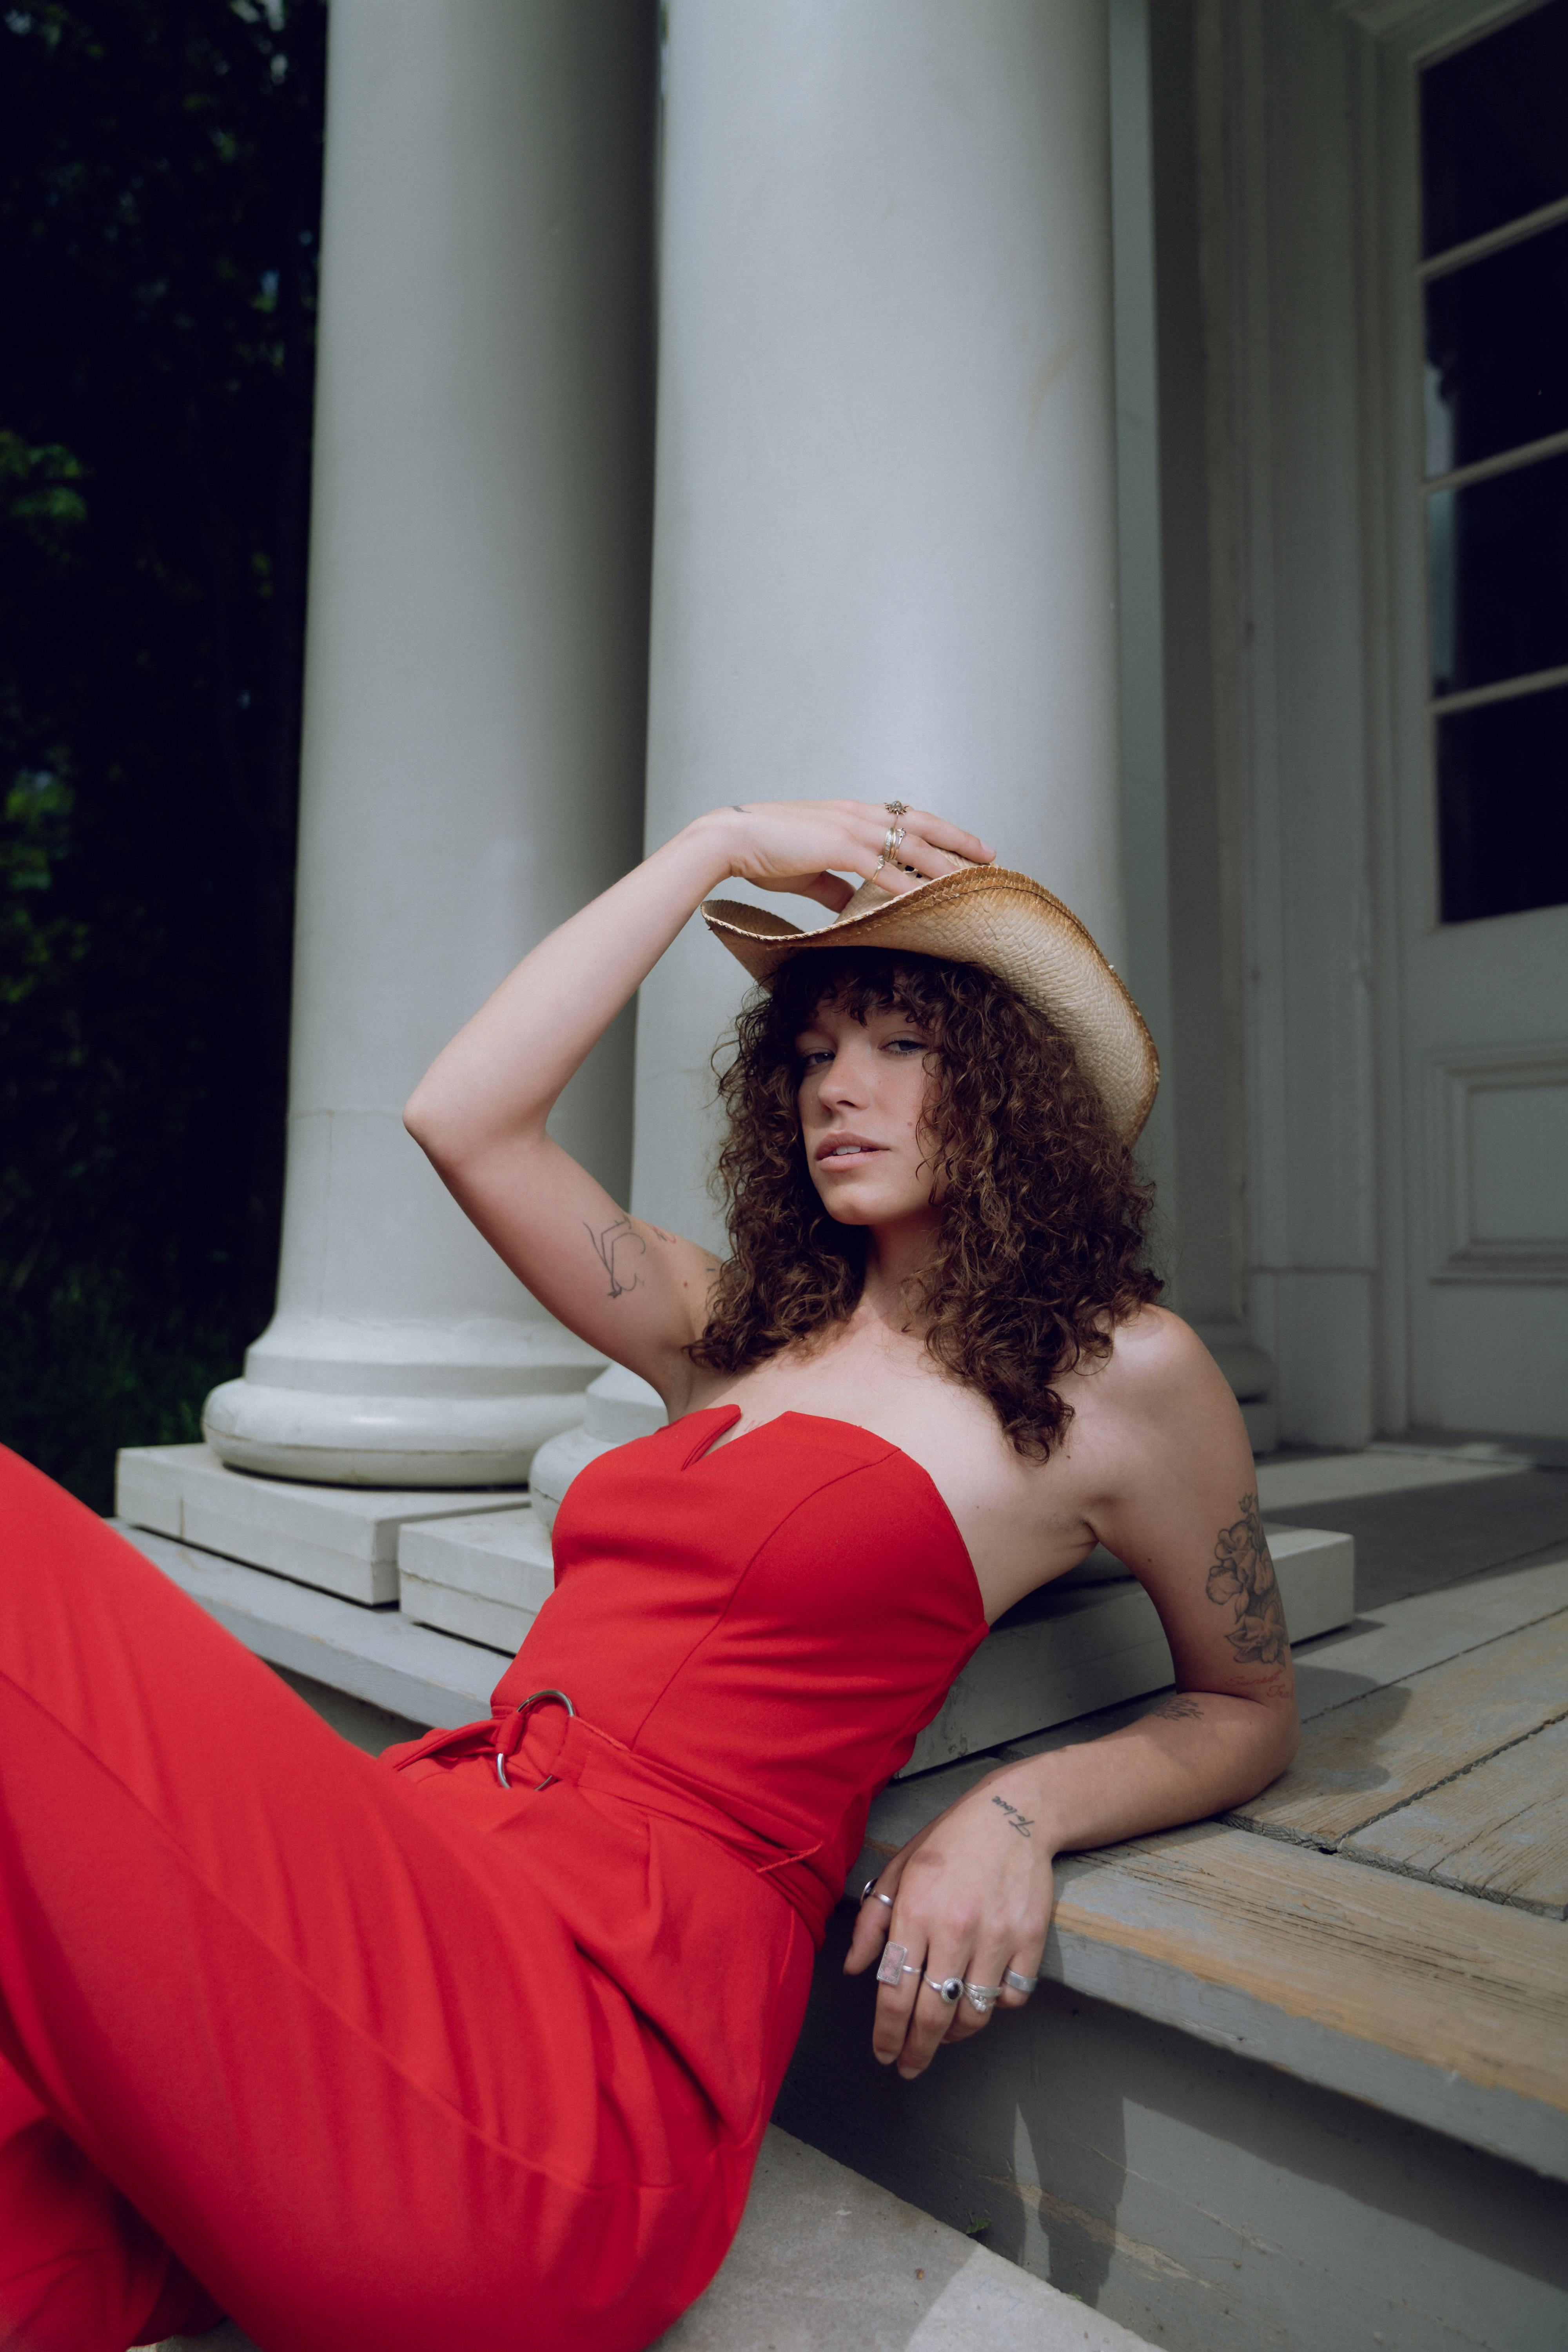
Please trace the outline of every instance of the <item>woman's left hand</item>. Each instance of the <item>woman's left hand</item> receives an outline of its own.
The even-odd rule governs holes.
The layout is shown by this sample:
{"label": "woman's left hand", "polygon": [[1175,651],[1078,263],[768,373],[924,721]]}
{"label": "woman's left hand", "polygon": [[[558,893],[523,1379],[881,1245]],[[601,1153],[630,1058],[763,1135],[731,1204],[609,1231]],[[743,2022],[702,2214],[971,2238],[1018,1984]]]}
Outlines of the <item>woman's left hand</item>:
{"label": "woman's left hand", "polygon": [[[876,2056],[909,2080],[923,2072],[942,2042],[959,2042],[984,2029],[994,2006],[1018,2008],[1029,1996],[1004,1982],[1008,1971],[1032,1980],[1039,1972],[1053,1900],[1053,1844],[1037,1815],[1027,1767],[1016,1767],[993,1774],[929,1824],[889,1862],[863,1899],[845,1969],[850,1975],[878,1966],[879,1993],[872,2039]],[[944,1999],[938,1987],[961,1985],[956,2000]]]}

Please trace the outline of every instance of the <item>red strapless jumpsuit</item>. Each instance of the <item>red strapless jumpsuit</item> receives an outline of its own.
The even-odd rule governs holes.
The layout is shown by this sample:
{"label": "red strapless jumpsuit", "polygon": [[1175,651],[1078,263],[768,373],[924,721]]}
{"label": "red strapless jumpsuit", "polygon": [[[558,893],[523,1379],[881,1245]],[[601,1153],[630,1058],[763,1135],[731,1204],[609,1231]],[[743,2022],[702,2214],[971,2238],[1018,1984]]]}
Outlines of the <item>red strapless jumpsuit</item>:
{"label": "red strapless jumpsuit", "polygon": [[791,1413],[710,1451],[739,1414],[710,1409],[598,1460],[576,1480],[556,1523],[556,1589],[494,1694],[491,1720],[368,1759],[353,1749],[101,1522],[12,1455],[0,1459],[0,2344],[37,2352],[109,2352],[230,2313],[270,2352],[466,2352],[467,2347],[637,2352],[700,2293],[726,2252],[806,1999],[812,1963],[878,1787],[900,1763],[986,1630],[969,1555],[930,1478],[904,1454],[850,1423]]}

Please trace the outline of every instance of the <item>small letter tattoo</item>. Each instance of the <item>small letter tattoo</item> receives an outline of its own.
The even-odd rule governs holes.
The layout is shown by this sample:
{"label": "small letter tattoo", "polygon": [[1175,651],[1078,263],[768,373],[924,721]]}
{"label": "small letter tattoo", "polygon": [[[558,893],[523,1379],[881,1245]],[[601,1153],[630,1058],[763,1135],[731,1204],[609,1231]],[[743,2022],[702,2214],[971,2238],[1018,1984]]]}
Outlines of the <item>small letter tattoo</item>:
{"label": "small letter tattoo", "polygon": [[1024,1816],[1020,1810],[1000,1796],[993,1796],[992,1802],[1003,1811],[1008,1818],[1009,1825],[1026,1839],[1030,1838],[1035,1818]]}

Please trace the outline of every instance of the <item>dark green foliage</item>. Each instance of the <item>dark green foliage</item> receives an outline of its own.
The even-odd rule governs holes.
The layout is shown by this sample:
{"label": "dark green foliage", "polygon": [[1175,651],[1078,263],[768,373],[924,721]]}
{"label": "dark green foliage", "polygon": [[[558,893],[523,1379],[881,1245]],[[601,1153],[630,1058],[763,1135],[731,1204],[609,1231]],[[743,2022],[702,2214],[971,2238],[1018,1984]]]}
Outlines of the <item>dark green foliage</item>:
{"label": "dark green foliage", "polygon": [[115,1445],[193,1435],[203,1393],[232,1372],[271,1307],[280,1200],[325,39],[325,0],[86,0],[9,11],[0,24],[0,1437],[104,1508]]}

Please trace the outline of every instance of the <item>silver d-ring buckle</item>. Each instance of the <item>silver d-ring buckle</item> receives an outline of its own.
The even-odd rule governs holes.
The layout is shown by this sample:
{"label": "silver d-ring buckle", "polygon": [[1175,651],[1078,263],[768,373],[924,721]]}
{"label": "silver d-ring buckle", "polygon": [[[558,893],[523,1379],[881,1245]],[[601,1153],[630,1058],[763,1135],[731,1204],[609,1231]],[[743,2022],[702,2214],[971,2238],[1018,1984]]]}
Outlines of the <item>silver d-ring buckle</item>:
{"label": "silver d-ring buckle", "polygon": [[[552,1687],[538,1690],[529,1695],[516,1708],[515,1714],[525,1717],[536,1704],[548,1700],[557,1701],[564,1706],[569,1717],[575,1717],[575,1708],[568,1695],[560,1689]],[[510,1789],[511,1785],[506,1772],[504,1757],[498,1748],[495,1759],[500,1784],[505,1789]],[[552,1784],[556,1776],[549,1775],[535,1787],[536,1793]]]}

